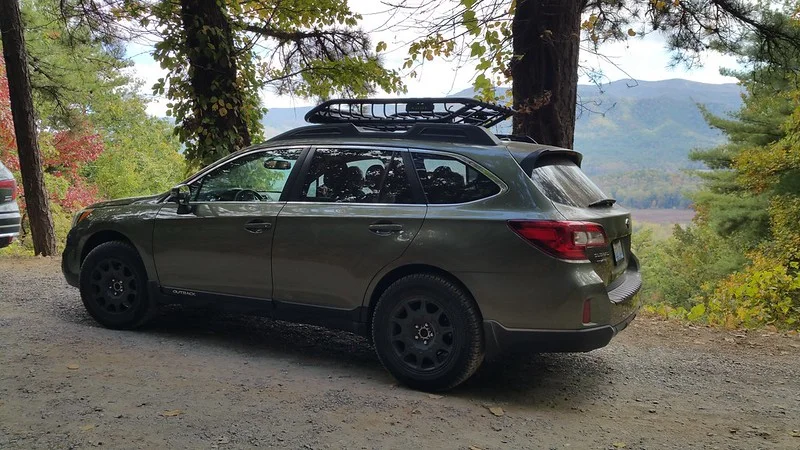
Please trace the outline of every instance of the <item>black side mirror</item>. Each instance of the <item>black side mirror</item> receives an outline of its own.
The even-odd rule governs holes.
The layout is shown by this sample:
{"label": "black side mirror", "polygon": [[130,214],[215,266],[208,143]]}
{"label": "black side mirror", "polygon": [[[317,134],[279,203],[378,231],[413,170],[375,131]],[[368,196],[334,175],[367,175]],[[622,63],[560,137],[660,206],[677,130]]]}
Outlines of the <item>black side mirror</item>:
{"label": "black side mirror", "polygon": [[185,184],[181,184],[172,188],[170,192],[171,198],[172,201],[178,203],[178,214],[184,214],[190,212],[190,202],[191,192],[189,186]]}

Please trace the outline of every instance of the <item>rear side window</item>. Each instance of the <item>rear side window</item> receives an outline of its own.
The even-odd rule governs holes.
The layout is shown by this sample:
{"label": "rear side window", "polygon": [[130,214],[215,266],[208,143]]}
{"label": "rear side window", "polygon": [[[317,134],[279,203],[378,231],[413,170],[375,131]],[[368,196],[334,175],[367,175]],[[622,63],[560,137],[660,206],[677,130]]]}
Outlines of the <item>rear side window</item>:
{"label": "rear side window", "polygon": [[412,156],[416,171],[422,184],[428,204],[453,204],[469,202],[489,197],[500,192],[500,187],[485,175],[474,168],[455,158],[434,154],[418,153],[414,152]]}
{"label": "rear side window", "polygon": [[415,203],[401,154],[397,151],[364,149],[319,148],[315,150],[309,170],[304,179],[300,201],[319,202],[409,204]]}
{"label": "rear side window", "polygon": [[610,198],[587,177],[576,163],[566,158],[542,158],[542,162],[534,167],[529,175],[539,190],[553,202],[578,207],[587,207],[595,203]]}

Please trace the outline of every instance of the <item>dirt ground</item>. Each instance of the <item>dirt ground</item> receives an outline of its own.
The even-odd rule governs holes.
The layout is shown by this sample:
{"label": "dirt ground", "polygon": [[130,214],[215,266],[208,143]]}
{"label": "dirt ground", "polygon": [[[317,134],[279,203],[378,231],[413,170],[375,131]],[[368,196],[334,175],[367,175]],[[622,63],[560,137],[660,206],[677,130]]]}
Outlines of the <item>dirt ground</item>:
{"label": "dirt ground", "polygon": [[309,449],[332,448],[433,448],[656,449],[717,448],[721,449],[800,448],[800,337],[766,332],[730,332],[678,325],[640,317],[605,349],[585,354],[532,355],[512,358],[501,364],[485,367],[469,383],[440,397],[403,388],[383,370],[367,341],[348,334],[255,318],[170,310],[144,331],[120,332],[99,328],[84,311],[77,292],[62,280],[58,259],[0,259],[0,448],[218,448],[265,447]]}

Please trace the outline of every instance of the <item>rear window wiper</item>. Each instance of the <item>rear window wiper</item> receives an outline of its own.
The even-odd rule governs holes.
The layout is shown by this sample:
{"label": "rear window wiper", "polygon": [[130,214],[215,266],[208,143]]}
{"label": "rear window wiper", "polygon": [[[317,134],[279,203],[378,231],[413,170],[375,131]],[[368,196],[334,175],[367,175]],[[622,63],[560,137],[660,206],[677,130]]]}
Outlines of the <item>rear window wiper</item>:
{"label": "rear window wiper", "polygon": [[615,204],[617,200],[610,198],[606,198],[599,200],[589,204],[588,207],[609,207]]}

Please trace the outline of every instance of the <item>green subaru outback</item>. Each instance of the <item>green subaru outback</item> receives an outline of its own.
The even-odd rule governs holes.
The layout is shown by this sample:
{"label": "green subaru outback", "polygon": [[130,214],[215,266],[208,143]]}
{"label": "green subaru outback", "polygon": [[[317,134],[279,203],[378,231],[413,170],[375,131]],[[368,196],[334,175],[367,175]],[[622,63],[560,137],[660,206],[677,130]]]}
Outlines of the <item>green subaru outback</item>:
{"label": "green subaru outback", "polygon": [[631,216],[582,173],[580,152],[541,145],[526,137],[496,135],[487,130],[512,115],[513,110],[469,99],[450,99],[340,100],[326,102],[308,112],[305,120],[317,124],[295,129],[221,159],[166,193],[149,197],[109,201],[93,205],[76,214],[63,256],[63,272],[68,282],[78,288],[87,312],[106,328],[127,329],[143,326],[164,304],[200,305],[347,330],[370,338],[383,365],[404,384],[429,391],[452,388],[470,377],[485,359],[520,350],[535,352],[583,352],[603,347],[636,316],[641,281],[637,260],[631,252]]}

